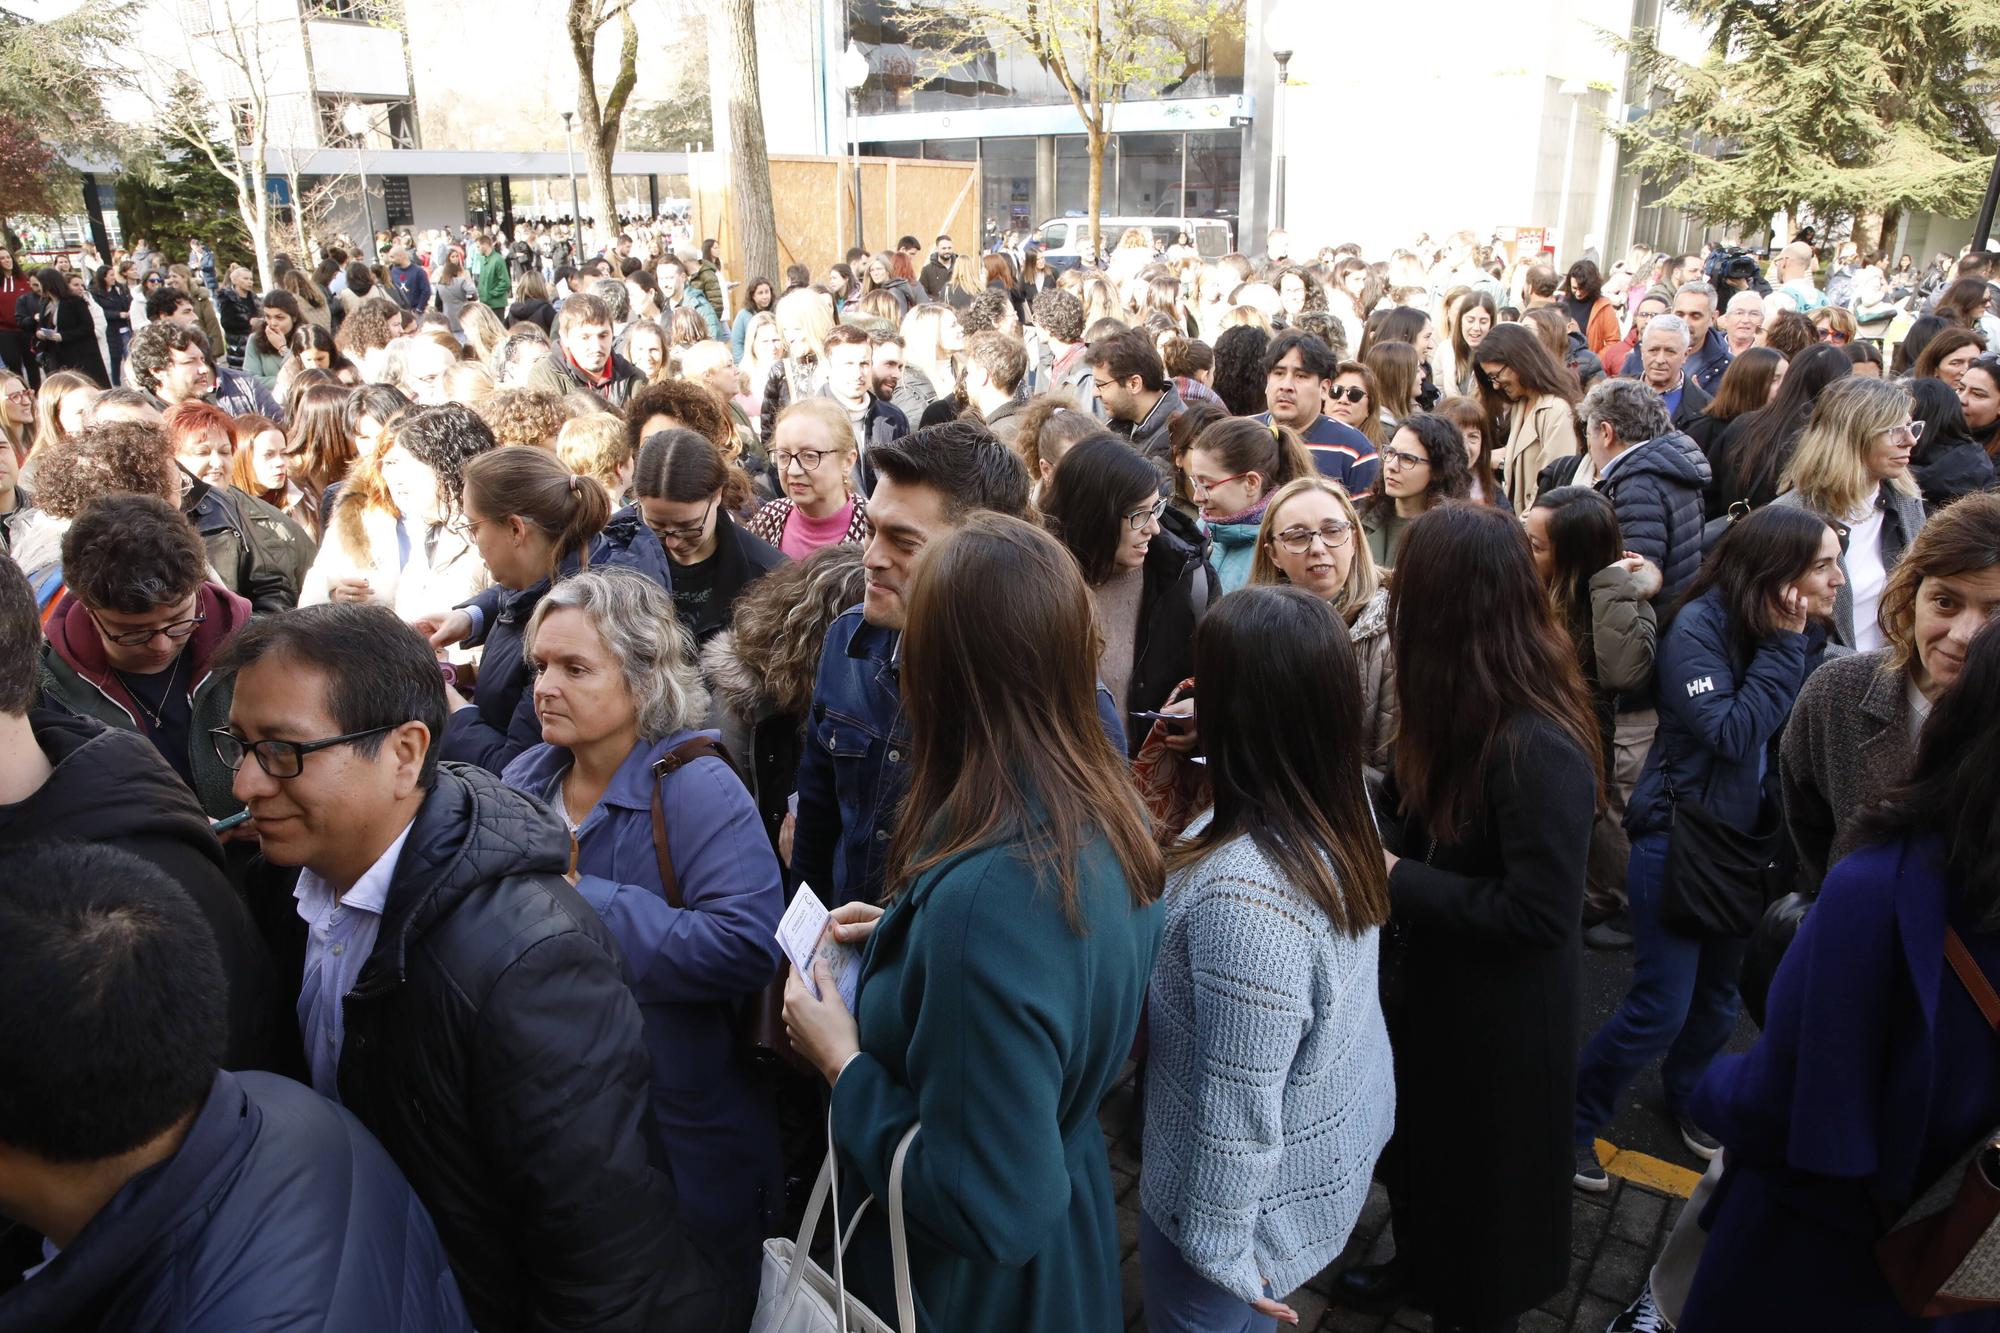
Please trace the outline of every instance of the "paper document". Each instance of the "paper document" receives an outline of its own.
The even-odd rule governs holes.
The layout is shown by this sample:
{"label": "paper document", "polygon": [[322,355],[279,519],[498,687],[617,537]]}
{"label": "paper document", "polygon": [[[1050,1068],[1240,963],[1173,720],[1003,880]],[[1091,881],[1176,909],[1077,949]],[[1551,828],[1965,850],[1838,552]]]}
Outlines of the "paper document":
{"label": "paper document", "polygon": [[851,1013],[855,1008],[861,961],[860,954],[853,946],[839,943],[825,932],[830,914],[809,886],[801,885],[780,921],[775,936],[786,956],[799,971],[809,992],[816,998],[821,998],[813,970],[817,958],[824,957],[834,978],[840,997]]}

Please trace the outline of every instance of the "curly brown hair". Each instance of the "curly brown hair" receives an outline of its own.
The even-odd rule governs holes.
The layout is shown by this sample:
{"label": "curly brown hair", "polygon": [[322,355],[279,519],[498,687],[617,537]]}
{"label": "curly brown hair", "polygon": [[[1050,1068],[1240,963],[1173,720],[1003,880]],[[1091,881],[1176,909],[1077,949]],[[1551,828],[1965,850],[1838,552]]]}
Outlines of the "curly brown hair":
{"label": "curly brown hair", "polygon": [[681,426],[705,436],[716,445],[725,461],[734,462],[741,454],[741,444],[737,437],[726,405],[715,392],[700,384],[685,379],[665,378],[642,387],[632,395],[625,408],[627,440],[633,456],[639,455],[644,442],[641,433],[650,417],[662,415],[671,417]]}
{"label": "curly brown hair", "polygon": [[746,588],[734,605],[732,630],[719,636],[704,649],[704,672],[713,678],[726,676],[729,658],[759,686],[769,703],[786,716],[803,722],[810,707],[821,651],[829,627],[841,613],[861,600],[866,588],[861,548],[841,543],[817,550],[803,560],[784,562]]}
{"label": "curly brown hair", "polygon": [[110,494],[152,495],[177,505],[181,495],[181,473],[164,429],[148,423],[116,421],[88,427],[67,438],[53,442],[39,454],[35,499],[39,507],[54,517],[74,520],[91,500]]}
{"label": "curly brown hair", "polygon": [[471,407],[492,431],[499,446],[522,445],[552,450],[563,426],[571,415],[562,397],[544,391],[515,387],[495,389],[477,400]]}

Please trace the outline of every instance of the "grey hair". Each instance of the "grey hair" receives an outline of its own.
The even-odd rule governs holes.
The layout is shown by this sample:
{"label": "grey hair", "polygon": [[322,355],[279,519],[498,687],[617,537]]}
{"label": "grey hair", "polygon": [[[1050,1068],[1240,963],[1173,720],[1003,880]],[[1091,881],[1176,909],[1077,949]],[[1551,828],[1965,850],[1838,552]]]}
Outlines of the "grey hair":
{"label": "grey hair", "polygon": [[1718,294],[1714,286],[1704,280],[1697,279],[1680,285],[1675,292],[1676,297],[1682,293],[1690,292],[1706,297],[1711,312],[1716,308]]}
{"label": "grey hair", "polygon": [[594,280],[589,287],[589,293],[605,303],[614,325],[625,323],[631,318],[630,297],[629,291],[622,279],[606,277]]}
{"label": "grey hair", "polygon": [[1686,321],[1680,317],[1670,314],[1662,314],[1654,317],[1648,325],[1645,336],[1649,338],[1656,333],[1678,333],[1683,350],[1690,345],[1692,336]]}
{"label": "grey hair", "polygon": [[1616,441],[1628,445],[1641,443],[1671,433],[1671,418],[1660,395],[1638,380],[1608,377],[1596,383],[1582,401],[1581,410],[1588,426],[1609,425]]}
{"label": "grey hair", "polygon": [[619,664],[637,715],[636,728],[642,741],[656,741],[696,724],[707,712],[709,703],[699,670],[692,636],[679,620],[671,596],[650,579],[628,571],[585,570],[556,584],[539,602],[523,635],[523,656],[532,661],[538,631],[548,616],[561,608],[581,611]]}
{"label": "grey hair", "polygon": [[1763,304],[1763,298],[1761,294],[1752,289],[1747,288],[1734,294],[1728,304],[1728,310],[1733,311],[1740,307],[1746,308],[1753,300],[1761,311]]}

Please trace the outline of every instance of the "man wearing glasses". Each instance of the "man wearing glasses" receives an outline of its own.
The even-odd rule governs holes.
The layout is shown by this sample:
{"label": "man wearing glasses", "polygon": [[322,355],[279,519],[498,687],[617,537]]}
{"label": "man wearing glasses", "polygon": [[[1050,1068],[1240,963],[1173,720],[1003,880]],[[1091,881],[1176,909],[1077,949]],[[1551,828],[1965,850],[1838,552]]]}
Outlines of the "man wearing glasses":
{"label": "man wearing glasses", "polygon": [[1169,378],[1150,334],[1134,330],[1091,342],[1083,360],[1091,371],[1097,400],[1109,430],[1129,440],[1136,449],[1163,464],[1169,462],[1168,424],[1185,406]]}
{"label": "man wearing glasses", "polygon": [[213,662],[227,640],[250,620],[251,603],[209,580],[208,558],[200,538],[178,508],[153,495],[117,494],[94,499],[81,510],[62,540],[63,573],[67,594],[48,621],[42,659],[42,688],[45,705],[144,735],[196,795],[211,819],[222,819],[242,808],[231,792],[231,774],[216,756],[205,734],[226,721],[230,704],[229,683],[213,674]]}
{"label": "man wearing glasses", "polygon": [[[253,890],[284,986],[295,986],[307,1081],[357,1115],[395,1159],[434,1219],[475,1326],[489,1332],[567,1327],[697,1330],[741,1327],[746,1315],[682,1226],[671,1176],[651,1159],[644,1134],[649,1067],[639,1010],[624,982],[612,935],[565,879],[573,848],[566,825],[544,806],[481,770],[437,759],[446,713],[445,683],[425,639],[382,606],[325,604],[262,619],[240,633],[216,665],[236,682],[227,725],[208,737],[251,814],[269,873]],[[294,888],[276,868],[298,867]]]}

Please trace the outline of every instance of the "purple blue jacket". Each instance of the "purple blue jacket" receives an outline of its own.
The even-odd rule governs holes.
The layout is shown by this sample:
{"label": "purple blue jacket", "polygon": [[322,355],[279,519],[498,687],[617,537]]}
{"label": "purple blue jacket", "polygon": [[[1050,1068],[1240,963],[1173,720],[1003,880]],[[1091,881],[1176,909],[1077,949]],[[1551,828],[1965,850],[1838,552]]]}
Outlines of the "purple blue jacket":
{"label": "purple blue jacket", "polygon": [[2000,1120],[2000,1043],[1942,956],[1946,924],[1954,926],[1989,979],[2000,985],[2000,936],[1977,933],[1947,880],[1936,838],[1856,850],[1833,869],[1772,981],[1767,1028],[1748,1054],[1718,1058],[1694,1095],[1689,1113],[1727,1149],[1727,1169],[1706,1219],[1711,1231],[1680,1327],[1691,1329],[1836,1328],[1962,1330],[2000,1328],[1995,1312],[1922,1322],[1901,1314],[1870,1253],[1884,1225]]}
{"label": "purple blue jacket", "polygon": [[[671,1170],[690,1233],[719,1259],[754,1280],[759,1244],[783,1209],[775,1110],[758,1077],[737,1051],[732,1025],[743,999],[775,977],[781,957],[774,935],[784,907],[780,869],[749,792],[730,766],[715,758],[700,758],[660,781],[670,858],[686,908],[668,904],[658,870],[650,818],[655,761],[685,740],[719,733],[684,730],[654,742],[643,741],[626,757],[600,802],[577,828],[576,890],[600,916],[618,943],[628,984],[641,1008],[652,1066],[652,1131]],[[506,785],[548,802],[573,761],[568,750],[544,743],[530,747],[510,762],[501,776]]]}

